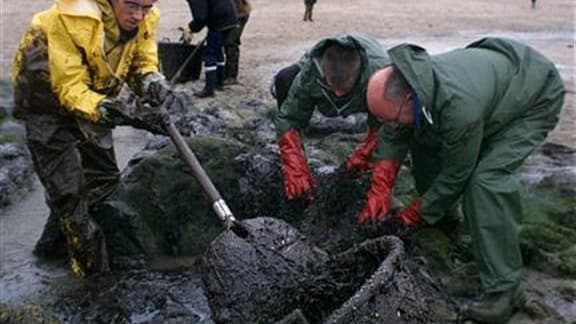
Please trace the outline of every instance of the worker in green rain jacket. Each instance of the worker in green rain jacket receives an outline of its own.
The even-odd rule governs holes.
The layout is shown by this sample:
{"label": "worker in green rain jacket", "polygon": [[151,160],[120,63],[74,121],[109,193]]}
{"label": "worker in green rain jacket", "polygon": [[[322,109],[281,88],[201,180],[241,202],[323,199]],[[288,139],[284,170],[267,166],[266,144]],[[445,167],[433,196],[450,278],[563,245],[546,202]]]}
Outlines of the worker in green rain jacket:
{"label": "worker in green rain jacket", "polygon": [[[352,114],[369,113],[364,97],[369,76],[390,62],[377,40],[362,34],[350,33],[321,40],[308,51],[298,62],[279,71],[273,81],[272,90],[273,96],[277,99],[278,111],[275,121],[276,129],[283,167],[285,191],[288,199],[304,195],[311,197],[316,184],[308,166],[299,134],[308,124],[315,110],[328,117],[346,117]],[[363,172],[370,168],[370,157],[376,146],[379,123],[374,116],[368,115],[368,131],[366,136],[357,146],[346,161],[346,170]]]}
{"label": "worker in green rain jacket", "polygon": [[[464,317],[482,322],[493,323],[504,321],[511,315],[522,299],[520,284],[522,262],[519,244],[519,232],[522,216],[519,188],[515,173],[524,160],[557,124],[563,103],[565,90],[560,76],[553,63],[530,47],[511,40],[492,38],[485,38],[469,45],[465,48],[431,56],[421,47],[406,44],[397,46],[388,51],[392,64],[376,72],[368,82],[367,101],[370,111],[384,122],[374,157],[372,184],[367,194],[367,202],[359,216],[359,221],[393,219],[406,225],[435,224],[461,199],[464,220],[473,240],[473,250],[485,294],[481,300],[468,304],[464,309]],[[389,215],[390,195],[399,166],[409,151],[419,197],[395,215]]]}
{"label": "worker in green rain jacket", "polygon": [[[117,186],[119,174],[114,153],[111,130],[118,122],[112,110],[123,104],[118,98],[121,87],[126,83],[150,102],[161,103],[175,98],[170,85],[158,71],[156,32],[159,16],[154,0],[56,0],[52,7],[35,15],[18,48],[13,66],[13,80],[16,101],[15,116],[24,120],[27,131],[27,144],[32,156],[35,170],[45,188],[50,215],[43,233],[35,248],[35,254],[42,256],[54,255],[62,246],[67,251],[73,272],[80,277],[107,270],[109,266],[104,236],[100,228],[89,216],[89,208],[110,193]],[[165,123],[166,114],[151,113],[149,123]]]}

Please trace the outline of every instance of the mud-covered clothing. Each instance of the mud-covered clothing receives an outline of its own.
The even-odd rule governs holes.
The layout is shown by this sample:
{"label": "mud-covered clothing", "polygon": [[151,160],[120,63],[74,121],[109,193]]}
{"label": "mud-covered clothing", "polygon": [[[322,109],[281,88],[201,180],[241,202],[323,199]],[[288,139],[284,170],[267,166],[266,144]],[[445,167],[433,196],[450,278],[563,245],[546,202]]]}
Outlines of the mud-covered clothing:
{"label": "mud-covered clothing", "polygon": [[189,27],[192,32],[199,32],[205,27],[215,30],[220,31],[234,28],[237,24],[237,15],[234,1],[230,0],[187,0],[193,17],[193,20],[189,23]]}
{"label": "mud-covered clothing", "polygon": [[18,48],[13,66],[13,82],[16,92],[17,107],[26,111],[40,109],[39,113],[50,112],[64,113],[61,108],[82,118],[98,121],[99,116],[97,105],[104,97],[116,95],[124,81],[129,81],[131,86],[138,88],[141,77],[146,73],[158,71],[157,47],[155,37],[159,14],[156,7],[147,14],[134,36],[121,33],[110,5],[107,0],[82,0],[68,1],[58,0],[51,8],[35,15]]}
{"label": "mud-covered clothing", "polygon": [[[139,89],[144,75],[158,70],[157,50],[155,36],[159,13],[155,7],[147,14],[135,32],[129,33],[120,30],[112,8],[108,0],[58,0],[51,8],[35,15],[18,48],[13,66],[13,82],[15,90],[15,116],[25,121],[28,146],[32,156],[35,170],[46,190],[47,202],[51,210],[50,218],[38,244],[55,247],[63,236],[66,240],[72,269],[79,277],[94,272],[107,270],[108,264],[103,233],[89,215],[90,206],[107,195],[117,186],[119,175],[114,153],[111,130],[98,123],[100,116],[98,106],[102,99],[117,95],[123,83],[127,82],[133,89]],[[59,229],[62,235],[52,232]],[[37,245],[36,250],[46,250]],[[50,224],[59,224],[58,228]]]}
{"label": "mud-covered clothing", "polygon": [[[51,114],[36,114],[33,118],[29,118],[25,123],[27,132],[27,145],[31,153],[35,171],[46,191],[47,204],[50,208],[50,214],[45,228],[35,248],[35,252],[44,256],[52,255],[59,246],[66,245],[70,259],[72,270],[81,277],[92,272],[99,272],[108,270],[107,255],[104,234],[89,215],[90,207],[107,196],[117,187],[119,176],[110,130],[99,126],[100,130],[98,142],[86,136],[79,123],[85,123],[70,116],[59,116]],[[85,125],[93,132],[94,125]]]}
{"label": "mud-covered clothing", "polygon": [[523,161],[556,125],[563,102],[565,87],[553,63],[532,48],[511,40],[492,38],[486,38],[470,44],[466,48],[431,56],[418,46],[405,44],[388,50],[389,57],[414,90],[422,106],[415,114],[419,127],[414,126],[397,133],[382,131],[374,158],[402,160],[407,152],[411,152],[417,188],[422,198],[421,214],[427,223],[434,224],[461,198],[466,221],[473,237],[473,246],[483,285],[487,291],[501,291],[509,289],[518,283],[522,263],[520,254],[518,233],[522,216],[518,184],[514,174]]}
{"label": "mud-covered clothing", "polygon": [[[287,92],[286,97],[280,104],[278,113],[275,119],[276,130],[278,137],[291,129],[301,130],[308,126],[309,121],[315,109],[327,117],[345,117],[357,113],[368,113],[365,97],[367,82],[374,71],[378,70],[390,62],[387,56],[377,40],[361,34],[351,33],[321,40],[302,57],[297,64],[299,69],[292,81],[285,83],[290,89],[275,89],[276,93]],[[320,61],[325,49],[334,44],[339,44],[343,46],[352,46],[359,51],[362,62],[360,74],[352,91],[345,96],[337,97],[327,88],[323,76]],[[379,122],[369,113],[368,123],[375,128]]]}
{"label": "mud-covered clothing", "polygon": [[241,36],[249,19],[251,8],[250,2],[247,0],[235,0],[238,20],[238,26],[231,30],[226,39],[225,44],[226,63],[225,64],[225,78],[228,78],[236,80],[238,76],[240,55]]}

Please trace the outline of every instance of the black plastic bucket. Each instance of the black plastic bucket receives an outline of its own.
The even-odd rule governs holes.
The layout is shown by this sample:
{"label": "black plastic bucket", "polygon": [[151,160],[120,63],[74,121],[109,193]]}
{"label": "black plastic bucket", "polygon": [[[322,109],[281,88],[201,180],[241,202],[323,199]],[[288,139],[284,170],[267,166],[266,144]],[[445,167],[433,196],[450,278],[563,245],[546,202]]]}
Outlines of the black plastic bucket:
{"label": "black plastic bucket", "polygon": [[[169,81],[196,47],[196,45],[180,43],[164,42],[158,42],[158,49],[161,71]],[[200,79],[199,78],[202,66],[202,48],[200,48],[182,71],[179,78],[175,82],[183,82]]]}

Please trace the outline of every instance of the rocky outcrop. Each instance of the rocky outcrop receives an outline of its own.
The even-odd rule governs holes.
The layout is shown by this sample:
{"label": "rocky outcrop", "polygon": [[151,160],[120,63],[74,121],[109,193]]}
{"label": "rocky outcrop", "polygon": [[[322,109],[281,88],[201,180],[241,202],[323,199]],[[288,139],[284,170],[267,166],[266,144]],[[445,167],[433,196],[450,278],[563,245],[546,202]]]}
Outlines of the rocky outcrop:
{"label": "rocky outcrop", "polygon": [[0,143],[0,207],[6,206],[19,199],[31,189],[33,171],[32,162],[28,151],[25,146],[16,142],[10,143]]}

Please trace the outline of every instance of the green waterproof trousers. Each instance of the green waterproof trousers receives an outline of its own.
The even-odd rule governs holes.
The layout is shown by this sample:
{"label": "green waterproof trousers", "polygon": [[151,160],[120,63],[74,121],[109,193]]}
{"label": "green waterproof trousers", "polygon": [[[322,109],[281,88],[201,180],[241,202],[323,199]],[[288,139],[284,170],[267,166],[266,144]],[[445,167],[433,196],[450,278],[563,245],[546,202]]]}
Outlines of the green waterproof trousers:
{"label": "green waterproof trousers", "polygon": [[[522,263],[519,241],[519,236],[523,214],[519,189],[519,183],[515,175],[522,163],[545,138],[556,125],[563,102],[562,92],[564,88],[559,78],[550,80],[548,91],[549,96],[536,105],[527,109],[523,115],[516,118],[506,127],[483,142],[476,166],[462,194],[462,209],[466,226],[472,237],[473,252],[480,274],[481,283],[486,292],[496,292],[508,290],[519,283]],[[420,147],[411,151],[413,162],[413,171],[418,192],[422,194],[427,190],[441,169],[442,164],[450,161],[441,161],[439,150]]]}

